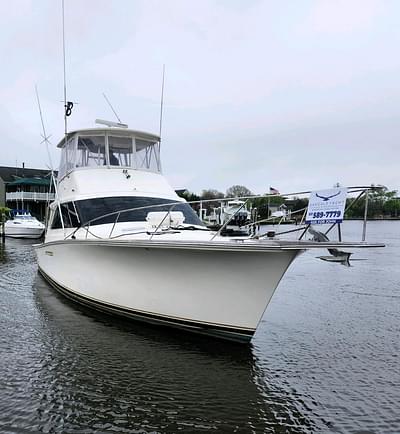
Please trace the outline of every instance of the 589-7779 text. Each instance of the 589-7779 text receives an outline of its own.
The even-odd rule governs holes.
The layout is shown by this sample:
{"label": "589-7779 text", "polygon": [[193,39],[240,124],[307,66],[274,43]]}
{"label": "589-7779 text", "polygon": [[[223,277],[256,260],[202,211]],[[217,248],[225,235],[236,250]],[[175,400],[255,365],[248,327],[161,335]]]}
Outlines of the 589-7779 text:
{"label": "589-7779 text", "polygon": [[328,211],[322,212],[324,211],[321,211],[317,212],[313,212],[312,214],[312,218],[316,219],[325,218],[337,218],[341,216],[341,211]]}

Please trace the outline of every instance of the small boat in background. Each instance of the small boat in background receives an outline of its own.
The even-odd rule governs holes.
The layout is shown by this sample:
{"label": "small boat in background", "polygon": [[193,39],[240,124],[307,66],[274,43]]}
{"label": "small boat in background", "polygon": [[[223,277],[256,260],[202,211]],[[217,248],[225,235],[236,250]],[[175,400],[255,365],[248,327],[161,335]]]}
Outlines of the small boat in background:
{"label": "small boat in background", "polygon": [[251,222],[251,210],[248,209],[244,200],[237,199],[231,200],[227,202],[222,199],[219,207],[213,208],[209,216],[205,213],[201,216],[204,223],[212,230],[217,230],[224,226],[224,228],[220,235],[230,235],[234,236],[243,235],[249,235],[249,225]]}
{"label": "small boat in background", "polygon": [[234,199],[236,200],[229,201],[226,206],[222,207],[221,225],[226,225],[226,232],[238,233],[241,234],[248,235],[249,230],[247,225],[250,223],[251,213],[246,207],[246,202],[238,199]]}
{"label": "small boat in background", "polygon": [[31,215],[28,211],[23,211],[19,210],[12,213],[12,219],[6,221],[4,225],[5,236],[15,238],[21,238],[38,239],[43,235],[45,228],[44,224]]}

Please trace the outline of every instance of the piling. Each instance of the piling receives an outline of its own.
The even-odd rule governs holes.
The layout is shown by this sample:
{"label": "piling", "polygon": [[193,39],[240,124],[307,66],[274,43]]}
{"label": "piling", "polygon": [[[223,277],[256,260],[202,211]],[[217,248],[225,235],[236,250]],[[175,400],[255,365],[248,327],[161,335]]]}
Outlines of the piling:
{"label": "piling", "polygon": [[11,210],[6,207],[0,207],[0,235],[1,235],[0,239],[4,244],[5,240],[5,226],[6,216],[10,211]]}

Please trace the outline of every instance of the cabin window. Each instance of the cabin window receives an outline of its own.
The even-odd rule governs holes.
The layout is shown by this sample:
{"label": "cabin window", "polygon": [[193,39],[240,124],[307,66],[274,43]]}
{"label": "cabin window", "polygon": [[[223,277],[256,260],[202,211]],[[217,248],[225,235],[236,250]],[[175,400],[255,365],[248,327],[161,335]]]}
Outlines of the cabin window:
{"label": "cabin window", "polygon": [[63,219],[64,227],[67,228],[75,228],[79,226],[79,218],[73,202],[67,202],[69,203],[65,203],[61,204],[61,210]]}
{"label": "cabin window", "polygon": [[89,167],[102,166],[106,164],[105,147],[105,136],[79,136],[78,141],[78,145],[76,163],[76,167]]}
{"label": "cabin window", "polygon": [[112,166],[123,166],[132,167],[134,160],[134,151],[131,137],[126,137],[108,136],[109,158],[109,164]]}
{"label": "cabin window", "polygon": [[62,150],[61,161],[59,171],[59,175],[60,179],[63,177],[74,168],[74,164],[76,155],[75,138],[74,136],[68,140],[66,144]]}
{"label": "cabin window", "polygon": [[[171,205],[174,201],[165,199],[145,197],[107,197],[105,198],[99,198],[76,201],[75,205],[78,211],[82,224],[101,216],[122,210],[134,208],[140,208],[127,212],[121,213],[117,222],[146,222],[147,214],[152,211],[167,211],[171,209]],[[194,225],[205,226],[188,203],[182,202],[174,206],[173,211],[181,211],[185,217],[184,223]],[[99,219],[90,223],[91,226],[101,224],[112,223],[116,220],[117,214],[116,214]],[[153,205],[162,205],[155,207]]]}
{"label": "cabin window", "polygon": [[154,140],[141,138],[136,138],[130,135],[126,136],[117,132],[107,133],[75,135],[68,140],[62,150],[62,155],[59,173],[59,179],[63,178],[65,175],[75,168],[84,167],[99,167],[107,165],[109,166],[130,167],[141,170],[146,170],[154,172],[161,172],[160,155],[160,143]]}
{"label": "cabin window", "polygon": [[159,142],[152,142],[136,138],[135,140],[136,144],[136,169],[146,169],[155,172],[161,171],[160,163],[159,148]]}

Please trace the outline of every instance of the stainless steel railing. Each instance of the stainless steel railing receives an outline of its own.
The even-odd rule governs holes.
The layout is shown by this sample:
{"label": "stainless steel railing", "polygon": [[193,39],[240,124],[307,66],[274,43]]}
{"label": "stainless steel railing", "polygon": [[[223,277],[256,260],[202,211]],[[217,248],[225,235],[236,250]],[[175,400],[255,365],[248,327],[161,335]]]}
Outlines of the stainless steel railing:
{"label": "stainless steel railing", "polygon": [[[187,204],[191,205],[207,203],[222,202],[227,202],[238,198],[233,197],[231,198],[225,198],[190,201],[181,200],[172,202],[138,207],[134,207],[107,213],[89,220],[83,223],[64,238],[74,238],[75,234],[81,229],[86,230],[86,238],[90,232],[94,237],[97,236],[89,231],[92,224],[96,222],[115,215],[115,219],[113,222],[108,238],[112,238],[115,227],[119,220],[121,215],[125,213],[147,209],[156,209],[162,207],[168,207],[165,216],[154,231],[146,231],[150,236],[150,240],[157,233],[166,219],[177,205],[182,204]],[[289,197],[306,195],[311,193],[311,191],[302,191],[293,193],[277,194],[253,195],[239,198],[245,201],[216,232],[210,231],[212,233],[210,241],[214,240],[228,225],[241,210],[248,204],[250,200],[266,198],[279,196],[285,198]],[[365,208],[362,240],[365,241],[366,225],[368,206],[368,196],[369,192],[379,190],[385,188],[382,186],[356,186],[347,188],[349,194],[360,193],[357,197],[345,210],[346,213],[358,201],[365,195]],[[305,234],[309,225],[302,225],[301,227],[288,231],[275,233],[278,235],[302,230],[304,231],[300,237],[300,240]],[[245,226],[253,226],[273,220],[276,217],[271,217],[249,223]],[[307,207],[298,210],[292,211],[292,215],[298,213],[306,211]],[[326,232],[327,234],[338,223],[334,223]],[[261,234],[256,237],[263,238],[267,234]],[[202,230],[209,230],[205,228]]]}

